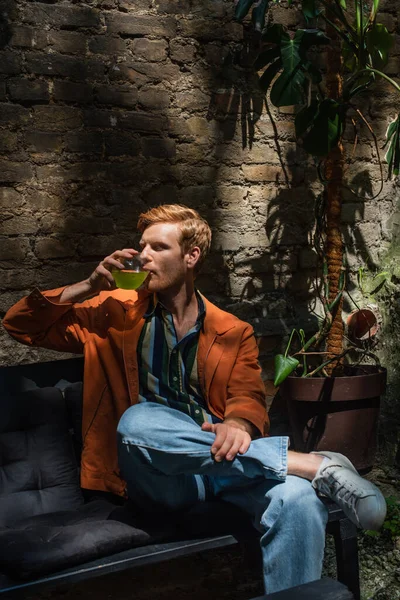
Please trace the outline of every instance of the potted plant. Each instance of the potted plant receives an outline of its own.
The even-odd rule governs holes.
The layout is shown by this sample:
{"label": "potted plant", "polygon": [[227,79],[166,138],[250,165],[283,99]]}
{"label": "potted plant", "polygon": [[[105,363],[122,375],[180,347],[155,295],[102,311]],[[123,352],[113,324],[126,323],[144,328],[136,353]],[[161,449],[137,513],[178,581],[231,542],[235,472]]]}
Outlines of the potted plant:
{"label": "potted plant", "polygon": [[[379,0],[354,0],[348,7],[345,0],[301,0],[302,11],[306,25],[293,33],[280,23],[266,23],[268,0],[239,0],[236,6],[235,18],[242,22],[251,10],[252,24],[259,43],[254,68],[260,75],[259,84],[275,107],[296,106],[295,127],[297,142],[316,159],[318,173],[323,189],[316,206],[314,245],[321,265],[317,283],[324,310],[317,332],[307,340],[302,329],[292,331],[285,353],[275,357],[275,383],[288,406],[296,450],[307,450],[327,448],[338,450],[349,456],[360,470],[369,470],[374,457],[380,395],[385,390],[386,370],[378,365],[361,365],[364,356],[372,356],[367,343],[344,346],[344,327],[342,315],[342,303],[346,285],[345,255],[341,230],[341,208],[345,158],[343,138],[349,119],[355,127],[359,121],[366,124],[371,132],[378,157],[379,151],[376,137],[358,103],[379,79],[385,79],[399,93],[400,86],[384,72],[393,38],[378,18]],[[387,129],[386,154],[389,176],[400,174],[400,115],[396,115]],[[356,364],[349,365],[347,358],[359,350]],[[367,339],[372,327],[367,323]],[[326,70],[320,56],[325,56]]]}

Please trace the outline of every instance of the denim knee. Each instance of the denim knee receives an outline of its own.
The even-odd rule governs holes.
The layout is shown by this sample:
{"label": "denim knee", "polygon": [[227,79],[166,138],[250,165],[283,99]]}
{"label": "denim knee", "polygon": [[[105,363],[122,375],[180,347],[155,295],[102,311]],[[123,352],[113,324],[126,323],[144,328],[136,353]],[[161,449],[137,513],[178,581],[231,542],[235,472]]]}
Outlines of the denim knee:
{"label": "denim knee", "polygon": [[269,493],[270,502],[267,508],[261,517],[261,521],[264,527],[271,527],[277,518],[289,519],[294,528],[316,528],[324,532],[328,517],[328,509],[322,502],[311,485],[310,481],[294,476],[288,476],[285,482],[277,484]]}
{"label": "denim knee", "polygon": [[139,403],[141,404],[134,405],[128,408],[123,414],[118,424],[117,429],[118,436],[123,440],[126,438],[130,439],[135,438],[138,433],[145,437],[154,435],[154,427],[149,410],[150,407],[145,403]]}

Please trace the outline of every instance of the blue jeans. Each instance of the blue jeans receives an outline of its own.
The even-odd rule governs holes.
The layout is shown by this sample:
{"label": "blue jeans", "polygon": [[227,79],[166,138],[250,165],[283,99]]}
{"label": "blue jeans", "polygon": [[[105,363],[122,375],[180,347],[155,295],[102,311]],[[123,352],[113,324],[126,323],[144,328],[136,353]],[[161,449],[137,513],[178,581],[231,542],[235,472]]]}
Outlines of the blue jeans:
{"label": "blue jeans", "polygon": [[325,506],[317,496],[309,481],[295,476],[287,475],[287,454],[288,438],[274,437],[253,440],[246,454],[237,456],[233,461],[214,462],[210,450],[216,435],[203,431],[188,415],[159,404],[148,402],[129,407],[118,424],[118,447],[120,468],[127,485],[128,496],[148,508],[151,504],[174,510],[188,508],[200,500],[216,496],[241,508],[253,517],[255,527],[261,534],[261,545],[265,591],[271,593],[320,578],[321,574],[328,512]]}

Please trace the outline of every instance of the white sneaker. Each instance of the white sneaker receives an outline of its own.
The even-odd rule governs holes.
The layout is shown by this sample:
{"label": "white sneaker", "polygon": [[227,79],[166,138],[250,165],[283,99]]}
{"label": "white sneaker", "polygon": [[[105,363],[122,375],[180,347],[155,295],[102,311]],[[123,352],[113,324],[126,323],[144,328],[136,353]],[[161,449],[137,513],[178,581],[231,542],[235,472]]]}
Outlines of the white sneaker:
{"label": "white sneaker", "polygon": [[328,459],[323,461],[317,473],[312,482],[314,488],[334,501],[354,524],[362,529],[379,530],[384,522],[387,508],[385,500],[379,489],[373,484],[359,475],[350,461],[340,453],[324,451],[313,453]]}

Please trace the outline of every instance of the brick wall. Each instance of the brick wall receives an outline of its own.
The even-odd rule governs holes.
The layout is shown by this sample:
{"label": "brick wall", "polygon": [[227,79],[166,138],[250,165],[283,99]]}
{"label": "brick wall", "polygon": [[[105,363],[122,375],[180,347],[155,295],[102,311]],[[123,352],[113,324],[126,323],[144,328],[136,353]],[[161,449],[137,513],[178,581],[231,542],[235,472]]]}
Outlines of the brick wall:
{"label": "brick wall", "polygon": [[[233,22],[233,0],[157,0],[74,2],[0,1],[0,207],[0,308],[2,312],[33,287],[49,288],[86,278],[98,261],[114,249],[137,243],[135,225],[139,212],[161,202],[183,202],[201,211],[214,229],[213,253],[199,279],[199,288],[213,300],[253,323],[260,338],[261,358],[266,379],[271,377],[271,356],[281,337],[299,317],[303,326],[313,327],[307,307],[308,291],[314,275],[314,255],[307,245],[313,226],[312,204],[319,189],[315,168],[293,141],[293,110],[267,110],[258,91],[256,78],[246,66],[247,40],[243,46],[243,27]],[[389,217],[395,209],[395,185],[387,181],[379,200],[361,200],[345,190],[344,222],[353,272],[370,256],[383,252],[390,239]],[[354,190],[368,193],[378,188],[379,170],[372,139],[364,130],[348,177]],[[375,100],[367,97],[365,110],[374,121],[380,146],[395,99],[386,84],[381,84]],[[49,359],[53,354],[20,346],[2,334],[0,360],[3,364]],[[388,1],[383,19],[391,31],[398,33],[399,8]],[[275,19],[293,26],[299,21],[297,9],[274,8]],[[242,52],[242,67],[232,67],[230,56]],[[398,72],[398,47],[388,71]]]}

